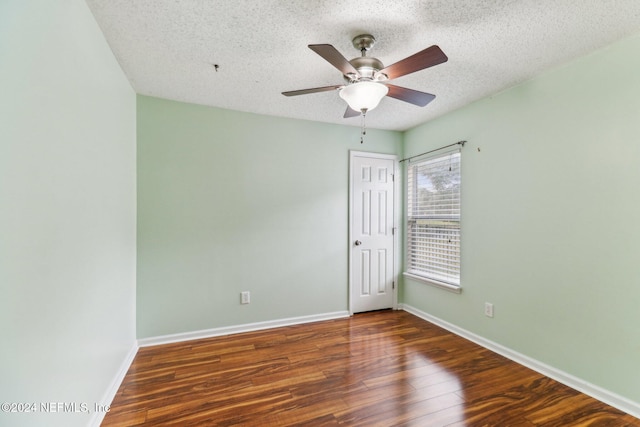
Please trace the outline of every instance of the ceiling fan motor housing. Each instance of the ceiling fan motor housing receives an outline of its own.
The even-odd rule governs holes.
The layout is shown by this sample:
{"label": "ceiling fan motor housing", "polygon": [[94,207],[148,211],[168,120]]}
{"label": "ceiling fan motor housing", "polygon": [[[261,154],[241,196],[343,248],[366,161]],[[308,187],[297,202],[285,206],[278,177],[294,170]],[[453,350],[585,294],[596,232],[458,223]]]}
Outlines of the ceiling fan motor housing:
{"label": "ceiling fan motor housing", "polygon": [[[367,57],[364,56],[360,57],[356,57],[348,62],[354,66],[361,76],[359,80],[380,80],[380,78],[377,78],[376,73],[384,68],[384,66],[382,62],[376,58],[372,57]],[[357,81],[359,79],[354,79],[349,76],[345,76],[349,82]]]}
{"label": "ceiling fan motor housing", "polygon": [[349,63],[357,70],[360,75],[360,78],[349,74],[344,76],[349,83],[352,83],[358,81],[386,80],[384,75],[376,75],[377,72],[384,68],[384,66],[382,62],[376,58],[370,57],[366,57],[365,53],[371,49],[375,43],[375,37],[369,34],[361,34],[353,38],[352,41],[353,46],[361,52],[362,56],[350,60]]}

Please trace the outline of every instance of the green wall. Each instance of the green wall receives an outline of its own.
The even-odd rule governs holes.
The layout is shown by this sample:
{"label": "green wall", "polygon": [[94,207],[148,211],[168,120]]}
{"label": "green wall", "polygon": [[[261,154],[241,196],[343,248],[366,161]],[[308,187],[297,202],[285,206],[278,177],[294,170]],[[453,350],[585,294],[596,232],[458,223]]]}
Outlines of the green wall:
{"label": "green wall", "polygon": [[[400,132],[368,130],[364,145],[359,142],[359,128],[264,116],[138,96],[138,338],[148,337],[347,310],[348,274],[348,179],[349,149],[398,154],[401,148]],[[250,305],[240,305],[240,291],[251,291]]]}
{"label": "green wall", "polygon": [[[90,411],[102,399],[135,343],[135,95],[109,48],[86,4],[80,0],[3,0],[0,4],[0,331],[0,402],[73,402],[87,404]],[[85,426],[94,414],[88,413],[0,413],[0,426]]]}
{"label": "green wall", "polygon": [[[464,139],[470,142],[463,148],[462,169],[462,279],[463,293],[459,296],[405,278],[403,302],[507,347],[632,400],[640,403],[640,227],[636,219],[640,218],[640,142],[640,38],[635,36],[511,89],[406,132],[404,143],[406,156]],[[495,304],[495,316],[492,320],[483,315],[484,301]]]}

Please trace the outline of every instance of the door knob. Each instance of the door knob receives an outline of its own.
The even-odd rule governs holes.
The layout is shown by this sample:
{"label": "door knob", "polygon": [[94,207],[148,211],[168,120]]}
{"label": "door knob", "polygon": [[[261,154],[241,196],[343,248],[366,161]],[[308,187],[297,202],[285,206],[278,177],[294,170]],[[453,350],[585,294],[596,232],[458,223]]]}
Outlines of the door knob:
{"label": "door knob", "polygon": [[358,240],[356,240],[355,243],[356,246],[358,246],[362,244],[362,242]]}

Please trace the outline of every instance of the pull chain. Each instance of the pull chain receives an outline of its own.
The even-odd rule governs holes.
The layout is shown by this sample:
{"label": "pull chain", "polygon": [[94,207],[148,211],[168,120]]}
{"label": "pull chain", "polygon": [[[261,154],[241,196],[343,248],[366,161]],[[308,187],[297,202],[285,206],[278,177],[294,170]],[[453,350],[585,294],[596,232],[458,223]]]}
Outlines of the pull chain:
{"label": "pull chain", "polygon": [[361,111],[362,113],[361,118],[362,116],[361,125],[361,139],[360,143],[362,144],[364,140],[364,135],[366,135],[366,123],[365,121],[367,109],[362,109]]}

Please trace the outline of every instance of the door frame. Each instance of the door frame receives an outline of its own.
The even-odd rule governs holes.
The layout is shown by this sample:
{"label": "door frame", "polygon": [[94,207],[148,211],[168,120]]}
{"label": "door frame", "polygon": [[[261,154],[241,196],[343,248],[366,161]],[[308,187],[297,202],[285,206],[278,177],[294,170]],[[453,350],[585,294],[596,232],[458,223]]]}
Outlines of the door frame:
{"label": "door frame", "polygon": [[394,154],[388,154],[353,150],[349,150],[349,174],[348,219],[348,299],[349,315],[353,316],[352,288],[355,284],[353,282],[352,260],[353,254],[352,236],[353,222],[353,182],[354,160],[357,157],[393,160],[393,245],[393,281],[395,285],[393,288],[393,302],[392,309],[397,310],[398,308],[399,268],[400,262],[400,234],[401,207],[400,184],[401,180],[398,156]]}

